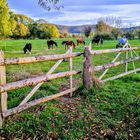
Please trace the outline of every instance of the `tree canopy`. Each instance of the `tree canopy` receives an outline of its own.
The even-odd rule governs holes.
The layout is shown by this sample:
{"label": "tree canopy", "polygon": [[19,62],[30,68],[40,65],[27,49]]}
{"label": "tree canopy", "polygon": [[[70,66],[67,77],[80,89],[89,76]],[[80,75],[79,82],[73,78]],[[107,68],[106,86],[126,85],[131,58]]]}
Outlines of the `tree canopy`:
{"label": "tree canopy", "polygon": [[3,37],[7,36],[11,34],[10,29],[9,22],[9,18],[8,14],[9,10],[8,6],[6,2],[6,0],[1,0],[0,3],[0,36],[2,37],[3,35]]}
{"label": "tree canopy", "polygon": [[[57,27],[55,25],[51,24],[50,24],[44,20],[40,19],[42,20],[35,21],[31,18],[27,16],[22,14],[18,14],[11,11],[10,11],[7,3],[6,0],[1,0],[0,3],[0,38],[4,38],[9,37],[18,39],[19,38],[24,38],[28,37],[35,38],[42,38],[44,39],[50,37],[48,38],[55,37],[59,37],[59,31]],[[55,4],[57,4],[57,2],[55,1],[51,1]],[[40,21],[44,21],[45,22],[40,22]],[[40,3],[41,5],[41,0]],[[49,3],[51,2],[50,0]]]}

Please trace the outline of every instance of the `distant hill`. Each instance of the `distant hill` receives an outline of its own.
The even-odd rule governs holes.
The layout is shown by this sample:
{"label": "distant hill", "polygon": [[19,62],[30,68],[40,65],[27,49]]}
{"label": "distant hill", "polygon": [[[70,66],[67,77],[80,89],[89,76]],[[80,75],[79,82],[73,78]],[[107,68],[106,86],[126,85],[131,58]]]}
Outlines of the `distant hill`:
{"label": "distant hill", "polygon": [[[131,27],[131,30],[135,30],[140,28],[140,26],[134,26],[136,27]],[[130,31],[130,28],[122,28],[123,31]]]}
{"label": "distant hill", "polygon": [[58,29],[59,29],[60,33],[68,33],[66,32],[71,33],[82,33],[86,27],[91,27],[94,32],[96,28],[96,26],[94,25],[85,25],[73,26],[59,25],[57,25]]}
{"label": "distant hill", "polygon": [[[61,34],[62,33],[68,33],[66,32],[74,34],[75,33],[82,33],[86,27],[91,27],[93,32],[94,31],[96,30],[96,25],[86,25],[72,26],[60,25],[56,25],[58,28]],[[140,26],[135,26],[137,27],[132,27],[132,31],[133,30],[140,28]],[[128,31],[131,29],[129,28],[122,28],[123,31]]]}

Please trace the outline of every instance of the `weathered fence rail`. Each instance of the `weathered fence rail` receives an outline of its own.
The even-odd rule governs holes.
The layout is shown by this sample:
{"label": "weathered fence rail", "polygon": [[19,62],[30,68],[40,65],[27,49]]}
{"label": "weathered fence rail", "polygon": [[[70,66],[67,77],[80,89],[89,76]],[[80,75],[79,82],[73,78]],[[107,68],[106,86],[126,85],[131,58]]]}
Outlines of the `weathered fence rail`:
{"label": "weathered fence rail", "polygon": [[4,86],[0,86],[0,93],[3,94],[1,93],[6,92],[12,90],[21,88],[27,86],[33,86],[37,84],[42,82],[46,82],[50,80],[57,79],[55,78],[60,78],[73,75],[81,73],[81,72],[80,70],[76,71],[72,70],[74,71],[63,72],[57,73],[56,74],[44,75],[34,78],[31,78],[15,82],[3,85]]}
{"label": "weathered fence rail", "polygon": [[116,52],[114,53],[121,52],[125,52],[133,50],[137,50],[140,49],[140,47],[132,47],[130,48],[123,48],[115,49],[111,49],[101,50],[91,51],[91,54],[95,56],[96,55],[104,54],[111,53]]}
{"label": "weathered fence rail", "polygon": [[3,116],[6,117],[13,114],[18,113],[31,107],[37,105],[41,103],[45,103],[46,102],[57,98],[62,96],[67,95],[72,92],[76,91],[77,88],[71,88],[73,89],[69,89],[59,93],[45,97],[38,99],[37,99],[33,101],[31,101],[22,105],[20,105],[16,107],[3,112]]}
{"label": "weathered fence rail", "polygon": [[1,58],[0,61],[0,65],[6,65],[21,64],[26,64],[38,62],[50,61],[54,60],[58,60],[63,59],[76,57],[81,55],[83,53],[77,52],[76,53],[66,54],[51,55],[45,56],[40,56],[28,57],[14,58],[7,58],[5,59]]}
{"label": "weathered fence rail", "polygon": [[120,65],[128,63],[135,61],[139,61],[140,59],[140,57],[134,57],[136,58],[131,58],[129,59],[116,62],[111,63],[98,66],[95,67],[94,70],[96,72],[107,69],[119,66]]}

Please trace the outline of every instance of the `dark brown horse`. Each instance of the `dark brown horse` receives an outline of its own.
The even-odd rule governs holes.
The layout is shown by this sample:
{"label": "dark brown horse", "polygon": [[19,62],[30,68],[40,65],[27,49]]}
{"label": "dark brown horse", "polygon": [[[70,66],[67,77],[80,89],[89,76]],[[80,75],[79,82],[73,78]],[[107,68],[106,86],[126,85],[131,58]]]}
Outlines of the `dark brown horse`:
{"label": "dark brown horse", "polygon": [[27,52],[27,50],[30,54],[32,49],[32,44],[30,43],[26,43],[25,47],[23,49],[25,55]]}
{"label": "dark brown horse", "polygon": [[48,49],[52,48],[53,50],[53,45],[55,45],[57,47],[58,46],[56,42],[52,40],[47,40]]}
{"label": "dark brown horse", "polygon": [[92,44],[95,43],[96,43],[98,46],[100,42],[100,45],[103,44],[103,39],[101,38],[93,38],[92,40]]}
{"label": "dark brown horse", "polygon": [[65,45],[65,49],[68,49],[68,46],[72,46],[75,50],[76,46],[75,43],[72,41],[64,41],[63,40],[62,45]]}
{"label": "dark brown horse", "polygon": [[79,38],[78,40],[77,38],[77,46],[80,44],[84,44],[85,46],[85,42],[83,38]]}

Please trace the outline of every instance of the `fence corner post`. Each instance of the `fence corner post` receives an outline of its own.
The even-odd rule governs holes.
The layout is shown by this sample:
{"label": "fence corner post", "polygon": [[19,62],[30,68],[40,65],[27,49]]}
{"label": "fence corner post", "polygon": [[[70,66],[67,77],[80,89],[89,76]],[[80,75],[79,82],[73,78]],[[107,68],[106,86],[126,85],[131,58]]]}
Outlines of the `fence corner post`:
{"label": "fence corner post", "polygon": [[[3,117],[2,112],[6,110],[7,110],[7,92],[3,92],[5,93],[0,93],[0,129],[2,127]],[[3,65],[1,66],[0,67],[0,85],[2,85],[6,84],[6,69],[4,65]],[[0,59],[4,59],[4,52],[2,51],[0,51]]]}
{"label": "fence corner post", "polygon": [[85,47],[84,53],[84,57],[83,70],[83,84],[84,88],[86,88],[88,90],[92,88],[93,84],[93,77],[92,79],[93,75],[92,64],[92,59],[91,48],[89,47]]}

